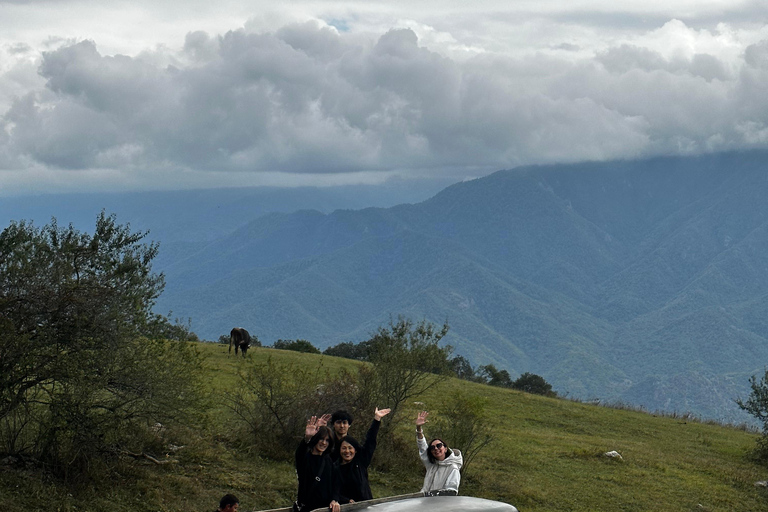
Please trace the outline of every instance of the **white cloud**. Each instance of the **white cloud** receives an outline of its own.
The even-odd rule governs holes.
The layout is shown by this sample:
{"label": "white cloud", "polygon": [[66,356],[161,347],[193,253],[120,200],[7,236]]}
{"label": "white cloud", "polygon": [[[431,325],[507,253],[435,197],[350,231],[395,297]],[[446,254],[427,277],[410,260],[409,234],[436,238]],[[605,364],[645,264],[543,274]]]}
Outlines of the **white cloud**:
{"label": "white cloud", "polygon": [[[467,10],[462,3],[446,3],[442,18],[424,7],[398,11],[389,4],[371,4],[364,10],[350,3],[292,4],[291,10],[250,12],[239,3],[226,18],[204,19],[213,12],[202,2],[198,16],[180,19],[170,7],[152,11],[154,23],[138,28],[118,22],[121,16],[134,21],[144,20],[150,4],[118,3],[110,13],[85,0],[69,2],[71,28],[29,29],[26,40],[6,40],[0,48],[0,187],[4,192],[36,186],[43,174],[53,186],[161,188],[217,184],[380,180],[390,174],[429,173],[475,174],[527,163],[565,162],[764,147],[768,144],[768,100],[763,90],[768,76],[768,30],[749,22],[692,24],[683,20],[688,11],[702,18],[745,19],[754,4],[707,2],[697,7],[690,2],[647,4],[654,18],[677,15],[655,24],[643,22],[638,3],[616,12],[610,3],[519,3],[515,12],[485,1],[485,10]],[[37,5],[0,3],[0,11],[30,14],[20,25],[33,27]],[[98,30],[78,16],[86,8],[117,26]],[[140,43],[131,52],[127,35],[134,30]],[[152,28],[167,27],[154,41],[150,42]]]}

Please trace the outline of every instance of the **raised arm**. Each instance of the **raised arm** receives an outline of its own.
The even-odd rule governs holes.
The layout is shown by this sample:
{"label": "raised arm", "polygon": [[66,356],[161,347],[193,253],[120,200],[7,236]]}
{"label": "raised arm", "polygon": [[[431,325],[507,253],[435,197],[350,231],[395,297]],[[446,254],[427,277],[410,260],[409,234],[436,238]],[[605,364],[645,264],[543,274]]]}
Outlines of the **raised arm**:
{"label": "raised arm", "polygon": [[312,437],[317,433],[319,427],[318,423],[318,419],[316,416],[312,416],[312,417],[308,419],[305,429],[304,438],[305,442],[309,442]]}
{"label": "raised arm", "polygon": [[309,442],[312,437],[316,434],[320,427],[327,425],[327,423],[331,416],[329,414],[325,414],[319,418],[317,416],[313,416],[308,420],[306,425],[305,430],[304,438],[305,442]]}
{"label": "raised arm", "polygon": [[382,418],[387,415],[392,411],[388,408],[379,410],[381,409],[376,408],[375,411],[374,416],[374,420],[377,421],[381,421]]}
{"label": "raised arm", "polygon": [[323,414],[318,420],[318,427],[322,426],[326,426],[332,415],[328,414]]}
{"label": "raised arm", "polygon": [[304,436],[299,444],[295,453],[295,466],[298,474],[301,474],[304,468],[304,460],[308,447],[308,443],[316,432],[318,428],[317,421],[318,421],[316,416],[312,416],[307,422],[305,429]]}
{"label": "raised arm", "polygon": [[377,445],[377,437],[381,424],[381,418],[390,413],[390,409],[381,409],[375,408],[374,418],[368,430],[364,441],[358,452],[358,461],[362,466],[367,468],[370,464]]}
{"label": "raised arm", "polygon": [[418,415],[415,422],[416,426],[417,440],[417,444],[420,458],[425,466],[429,464],[427,440],[424,437],[422,426],[427,422],[428,411],[421,411]]}
{"label": "raised arm", "polygon": [[422,439],[424,438],[423,431],[423,425],[428,421],[427,417],[429,413],[426,411],[419,412],[415,421],[416,426],[417,438]]}

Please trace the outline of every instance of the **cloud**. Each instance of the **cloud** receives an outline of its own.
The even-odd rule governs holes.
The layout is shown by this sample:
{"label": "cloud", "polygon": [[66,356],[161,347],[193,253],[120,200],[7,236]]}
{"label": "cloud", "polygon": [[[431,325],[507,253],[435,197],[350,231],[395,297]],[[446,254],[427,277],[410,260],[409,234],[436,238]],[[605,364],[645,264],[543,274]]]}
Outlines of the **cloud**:
{"label": "cloud", "polygon": [[175,48],[163,46],[130,55],[101,53],[97,40],[66,41],[33,57],[24,45],[8,46],[4,53],[16,60],[1,70],[0,91],[11,91],[0,116],[0,178],[29,169],[69,172],[71,176],[89,176],[102,170],[148,179],[189,180],[187,184],[215,181],[215,176],[347,175],[360,177],[361,173],[481,173],[522,164],[597,160],[763,147],[768,143],[768,99],[763,91],[768,75],[768,42],[723,26],[713,29],[693,29],[677,19],[627,38],[605,42],[591,53],[581,40],[551,42],[523,55],[485,49],[458,34],[408,21],[378,34],[343,31],[316,19],[263,30],[240,28],[216,36],[201,30],[190,31]]}

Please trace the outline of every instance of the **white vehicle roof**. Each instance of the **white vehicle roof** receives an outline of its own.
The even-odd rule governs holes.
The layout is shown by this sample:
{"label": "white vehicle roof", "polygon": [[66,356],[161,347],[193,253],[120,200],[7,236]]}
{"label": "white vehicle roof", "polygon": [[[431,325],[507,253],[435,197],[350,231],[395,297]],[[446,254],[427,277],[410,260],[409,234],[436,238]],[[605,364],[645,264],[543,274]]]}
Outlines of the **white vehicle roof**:
{"label": "white vehicle roof", "polygon": [[[419,497],[373,504],[367,504],[363,502],[357,504],[360,508],[355,507],[355,512],[475,512],[518,512],[514,506],[502,502],[479,498],[464,496],[436,496],[434,497]],[[342,508],[342,512],[352,512],[348,509]]]}

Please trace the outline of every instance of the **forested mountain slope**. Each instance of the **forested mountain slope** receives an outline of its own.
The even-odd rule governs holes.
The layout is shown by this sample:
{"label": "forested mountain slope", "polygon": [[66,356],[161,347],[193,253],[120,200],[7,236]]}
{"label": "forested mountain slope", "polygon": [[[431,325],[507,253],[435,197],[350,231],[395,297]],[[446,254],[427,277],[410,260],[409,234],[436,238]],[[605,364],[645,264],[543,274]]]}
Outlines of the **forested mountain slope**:
{"label": "forested mountain slope", "polygon": [[541,374],[561,392],[580,397],[630,401],[652,409],[688,411],[719,419],[743,419],[731,399],[747,390],[747,378],[768,364],[768,329],[764,317],[768,287],[768,171],[764,152],[639,161],[518,168],[450,186],[423,203],[393,207],[265,215],[216,242],[201,246],[164,268],[169,283],[159,305],[184,318],[191,317],[197,333],[214,339],[236,325],[246,326],[268,344],[278,338],[304,338],[323,348],[343,341],[361,341],[388,318],[401,314],[452,326],[447,341],[477,365],[491,362],[516,374],[528,371]]}

